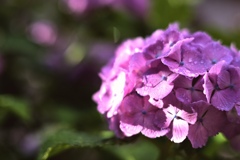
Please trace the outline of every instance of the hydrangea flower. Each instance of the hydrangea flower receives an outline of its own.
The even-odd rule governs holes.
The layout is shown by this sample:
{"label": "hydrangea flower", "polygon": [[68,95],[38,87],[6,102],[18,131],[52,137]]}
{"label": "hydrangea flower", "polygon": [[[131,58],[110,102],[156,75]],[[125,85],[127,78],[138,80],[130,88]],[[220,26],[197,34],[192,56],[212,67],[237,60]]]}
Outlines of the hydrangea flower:
{"label": "hydrangea flower", "polygon": [[148,102],[148,97],[142,97],[136,94],[132,94],[125,97],[120,107],[119,108],[120,124],[120,128],[126,136],[131,136],[137,134],[141,132],[144,135],[150,138],[154,138],[159,137],[164,135],[169,131],[166,129],[162,129],[157,127],[154,123],[155,114],[159,109]]}
{"label": "hydrangea flower", "polygon": [[240,68],[239,68],[229,65],[226,64],[225,61],[221,61],[212,67],[206,75],[205,73],[204,80],[204,92],[206,95],[207,101],[220,110],[229,111],[234,107],[236,103],[240,101],[240,80],[239,82],[240,74]]}
{"label": "hydrangea flower", "polygon": [[188,78],[184,76],[179,76],[174,82],[174,88],[177,99],[185,104],[187,104],[195,102],[202,100],[206,101],[206,97],[203,93],[203,86],[204,80],[203,82],[203,77],[201,76],[194,78]]}
{"label": "hydrangea flower", "polygon": [[[191,107],[183,105],[181,102],[177,101],[175,95],[171,94],[163,100],[164,104],[168,104],[168,106],[164,107],[162,110],[158,111],[155,117],[155,122],[158,127],[170,130],[167,135],[168,138],[172,141],[176,143],[180,143],[181,142],[187,137],[189,130],[189,124],[194,124],[196,121],[197,115],[191,108]],[[162,115],[163,115],[167,116],[166,117],[165,119]]]}
{"label": "hydrangea flower", "polygon": [[127,40],[118,47],[115,53],[115,57],[101,71],[100,76],[102,83],[100,90],[94,94],[93,99],[98,105],[98,111],[106,117],[109,123],[109,128],[114,131],[119,138],[130,137],[141,133],[143,135],[150,138],[154,138],[165,136],[175,143],[180,143],[188,137],[194,149],[206,145],[208,138],[222,131],[235,147],[239,147],[233,140],[240,140],[240,133],[238,127],[240,120],[240,76],[239,51],[233,46],[230,48],[223,45],[219,42],[212,39],[207,33],[199,31],[191,34],[187,29],[179,29],[178,23],[168,25],[170,26],[165,30],[156,30],[151,36],[144,38],[139,37]]}

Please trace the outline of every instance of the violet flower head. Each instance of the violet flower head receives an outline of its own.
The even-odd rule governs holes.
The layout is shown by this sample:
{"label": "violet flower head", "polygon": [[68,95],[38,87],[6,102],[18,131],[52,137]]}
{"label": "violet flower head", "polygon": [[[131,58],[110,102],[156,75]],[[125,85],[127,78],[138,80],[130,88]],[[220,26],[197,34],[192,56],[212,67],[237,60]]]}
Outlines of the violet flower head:
{"label": "violet flower head", "polygon": [[[239,51],[234,47],[229,48],[214,40],[206,33],[199,31],[191,34],[187,29],[180,29],[176,23],[170,25],[166,30],[158,30],[148,37],[131,39],[125,41],[116,49],[114,58],[104,67],[99,75],[102,80],[102,84],[99,91],[94,94],[93,99],[98,105],[97,110],[105,116],[109,123],[109,128],[120,138],[129,137],[140,134],[150,138],[154,138],[165,136],[175,143],[182,143],[188,136],[193,148],[198,148],[206,145],[208,138],[222,132],[230,139],[239,139],[240,132],[235,128],[240,122],[240,76]],[[227,130],[231,131],[231,135],[227,134]],[[226,129],[226,124],[231,127]]]}

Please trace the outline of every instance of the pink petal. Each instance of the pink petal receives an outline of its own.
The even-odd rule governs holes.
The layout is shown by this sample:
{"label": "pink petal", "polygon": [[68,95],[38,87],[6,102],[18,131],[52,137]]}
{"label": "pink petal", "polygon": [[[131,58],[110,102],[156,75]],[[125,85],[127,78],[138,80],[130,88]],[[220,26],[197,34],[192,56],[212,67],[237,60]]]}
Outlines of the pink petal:
{"label": "pink petal", "polygon": [[149,95],[150,97],[158,100],[163,98],[167,96],[172,90],[173,89],[173,85],[168,83],[167,81],[163,81],[161,82],[157,85],[155,87],[151,87],[145,86],[141,88],[138,88],[136,89],[137,93],[143,96],[145,96]]}
{"label": "pink petal", "polygon": [[143,128],[141,125],[133,125],[126,123],[125,123],[121,121],[120,122],[120,128],[123,133],[127,136],[129,137],[137,134],[140,133]]}
{"label": "pink petal", "polygon": [[211,99],[212,92],[214,91],[214,86],[211,81],[209,77],[209,76],[208,72],[207,74],[205,74],[203,78],[204,80],[203,88],[204,88],[203,92],[206,96],[207,102],[210,103]]}
{"label": "pink petal", "polygon": [[177,114],[177,116],[181,117],[183,119],[188,123],[193,124],[196,122],[197,118],[197,113],[189,113],[183,110],[180,110]]}
{"label": "pink petal", "polygon": [[165,129],[153,130],[146,128],[144,128],[141,132],[142,134],[149,138],[155,138],[160,137],[166,135],[169,131],[169,129]]}
{"label": "pink petal", "polygon": [[189,128],[188,124],[189,123],[181,119],[176,119],[176,117],[173,121],[172,135],[171,140],[172,141],[176,143],[180,143],[183,142],[186,137],[187,137]]}
{"label": "pink petal", "polygon": [[163,104],[164,105],[162,100],[158,100],[151,98],[149,98],[149,103],[150,103],[154,106],[155,106],[159,108],[163,108]]}

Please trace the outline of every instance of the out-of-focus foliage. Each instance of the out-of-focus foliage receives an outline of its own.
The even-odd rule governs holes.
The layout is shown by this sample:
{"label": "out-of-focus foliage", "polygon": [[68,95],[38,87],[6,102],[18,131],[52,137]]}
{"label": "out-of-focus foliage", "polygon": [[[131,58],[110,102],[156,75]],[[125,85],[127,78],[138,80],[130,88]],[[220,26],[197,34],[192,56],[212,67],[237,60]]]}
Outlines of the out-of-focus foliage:
{"label": "out-of-focus foliage", "polygon": [[[204,149],[192,149],[188,139],[182,144],[174,144],[164,138],[152,140],[138,136],[123,140],[115,138],[112,133],[108,133],[107,121],[97,112],[96,107],[92,100],[92,96],[99,88],[101,83],[98,74],[101,68],[105,64],[113,57],[116,46],[126,39],[139,36],[145,37],[158,28],[164,28],[171,22],[179,22],[181,27],[185,27],[194,31],[199,30],[206,31],[216,39],[220,39],[224,44],[228,45],[233,41],[239,48],[240,44],[239,26],[235,26],[235,30],[220,30],[215,26],[202,21],[201,12],[207,2],[203,0],[181,0],[177,1],[171,0],[121,0],[112,1],[102,0],[40,0],[36,1],[30,0],[2,0],[0,7],[0,160],[30,160],[35,159],[64,160],[87,159],[91,160],[110,159],[136,160],[147,159],[151,160],[160,159],[236,159],[240,155],[225,141],[219,141],[219,137],[212,139]],[[230,0],[229,4],[237,5],[234,0]],[[224,13],[229,12],[225,9]],[[213,10],[208,14],[212,14]]]}

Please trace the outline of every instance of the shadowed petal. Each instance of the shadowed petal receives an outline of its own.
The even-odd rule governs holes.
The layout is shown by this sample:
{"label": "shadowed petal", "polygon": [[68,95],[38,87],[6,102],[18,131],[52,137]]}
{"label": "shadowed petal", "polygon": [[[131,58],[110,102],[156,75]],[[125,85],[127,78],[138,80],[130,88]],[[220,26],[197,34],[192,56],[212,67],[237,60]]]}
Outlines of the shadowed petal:
{"label": "shadowed petal", "polygon": [[140,132],[144,135],[150,138],[154,138],[158,137],[163,136],[168,132],[168,129],[163,129],[163,130],[158,127],[153,123],[155,119],[155,112],[150,113],[152,112],[148,113],[147,113],[146,117],[144,119],[144,127],[142,131]]}
{"label": "shadowed petal", "polygon": [[179,88],[175,90],[175,92],[177,99],[185,104],[187,104],[191,102],[192,102],[192,92],[189,90],[183,88]]}
{"label": "shadowed petal", "polygon": [[206,129],[208,132],[208,136],[213,136],[222,131],[224,126],[225,126],[227,122],[227,118],[225,112],[218,110],[214,107],[212,106],[208,106],[207,108],[208,110],[206,114],[203,118],[203,125]]}
{"label": "shadowed petal", "polygon": [[195,123],[197,124],[191,125],[189,127],[188,139],[189,139],[191,143],[193,148],[200,148],[204,146],[205,146],[206,143],[208,139],[208,133],[206,129],[202,125],[200,122]]}

